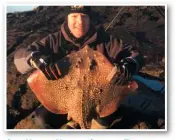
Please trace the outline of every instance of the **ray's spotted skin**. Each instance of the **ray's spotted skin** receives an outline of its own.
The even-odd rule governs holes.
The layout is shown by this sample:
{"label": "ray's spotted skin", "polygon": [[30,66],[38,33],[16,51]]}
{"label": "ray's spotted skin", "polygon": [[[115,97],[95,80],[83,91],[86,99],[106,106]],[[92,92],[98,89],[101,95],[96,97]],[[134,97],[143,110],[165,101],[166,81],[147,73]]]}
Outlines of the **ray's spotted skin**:
{"label": "ray's spotted skin", "polygon": [[38,70],[33,73],[27,80],[30,87],[42,104],[49,110],[54,113],[59,114],[68,114],[68,118],[73,120],[79,124],[81,128],[86,129],[91,128],[91,123],[93,119],[97,118],[97,116],[102,117],[107,116],[117,110],[121,100],[129,93],[133,91],[137,88],[136,82],[132,82],[128,85],[119,87],[115,85],[111,85],[107,78],[108,74],[110,73],[114,66],[108,61],[106,57],[99,52],[93,50],[86,45],[84,48],[77,52],[72,53],[68,55],[64,58],[56,63],[58,66],[63,76],[59,79],[54,81],[50,81],[45,78],[42,72]]}

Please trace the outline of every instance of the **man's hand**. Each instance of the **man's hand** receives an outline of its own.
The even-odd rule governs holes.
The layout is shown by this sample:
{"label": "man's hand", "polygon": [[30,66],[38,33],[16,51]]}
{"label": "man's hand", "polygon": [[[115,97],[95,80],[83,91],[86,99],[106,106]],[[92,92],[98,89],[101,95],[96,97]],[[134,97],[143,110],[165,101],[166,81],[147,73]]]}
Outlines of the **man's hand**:
{"label": "man's hand", "polygon": [[136,64],[132,59],[128,58],[121,60],[119,64],[118,65],[119,69],[120,67],[120,75],[116,74],[118,75],[114,75],[114,77],[112,79],[112,83],[115,84],[120,85],[118,86],[122,85],[127,84],[129,80],[131,80],[132,75],[136,72]]}
{"label": "man's hand", "polygon": [[29,61],[30,65],[34,68],[41,70],[48,80],[55,80],[59,79],[59,78],[61,75],[60,71],[57,65],[52,63],[52,60],[50,56],[43,55],[39,52],[34,52],[32,53],[31,54],[31,59]]}

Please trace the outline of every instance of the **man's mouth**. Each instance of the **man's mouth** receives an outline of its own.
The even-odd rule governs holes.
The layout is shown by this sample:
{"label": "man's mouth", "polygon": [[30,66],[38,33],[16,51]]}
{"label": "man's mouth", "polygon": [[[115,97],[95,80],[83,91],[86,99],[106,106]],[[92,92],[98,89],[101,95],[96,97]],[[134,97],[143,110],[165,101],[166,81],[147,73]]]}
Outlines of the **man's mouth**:
{"label": "man's mouth", "polygon": [[81,27],[74,27],[79,30],[83,30],[85,28]]}

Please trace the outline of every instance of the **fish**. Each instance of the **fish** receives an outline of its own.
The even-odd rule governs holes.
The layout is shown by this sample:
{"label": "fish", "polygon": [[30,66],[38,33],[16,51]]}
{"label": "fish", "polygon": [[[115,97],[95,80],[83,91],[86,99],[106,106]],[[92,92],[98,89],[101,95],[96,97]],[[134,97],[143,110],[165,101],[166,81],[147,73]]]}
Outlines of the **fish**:
{"label": "fish", "polygon": [[[28,77],[27,81],[29,86],[44,107],[50,111],[56,114],[67,114],[67,119],[72,120],[79,124],[82,129],[92,129],[92,120],[98,117],[103,117],[107,116],[116,111],[120,104],[123,98],[134,91],[137,87],[137,84],[134,80],[125,85],[119,86],[111,83],[111,78],[109,78],[109,73],[111,76],[111,71],[113,71],[115,66],[100,52],[91,48],[88,45],[77,51],[69,54],[55,63],[59,69],[59,72],[62,74],[58,80],[48,80],[40,70],[35,71]],[[116,71],[118,75],[120,71]]]}

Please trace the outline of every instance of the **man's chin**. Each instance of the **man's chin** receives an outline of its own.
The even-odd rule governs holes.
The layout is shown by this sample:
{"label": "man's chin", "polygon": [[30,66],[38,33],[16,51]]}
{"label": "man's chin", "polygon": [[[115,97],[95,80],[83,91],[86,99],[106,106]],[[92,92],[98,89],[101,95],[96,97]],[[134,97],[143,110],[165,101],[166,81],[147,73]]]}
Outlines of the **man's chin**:
{"label": "man's chin", "polygon": [[79,33],[81,34],[76,34],[75,36],[76,38],[80,38],[84,36],[86,34],[84,33]]}

